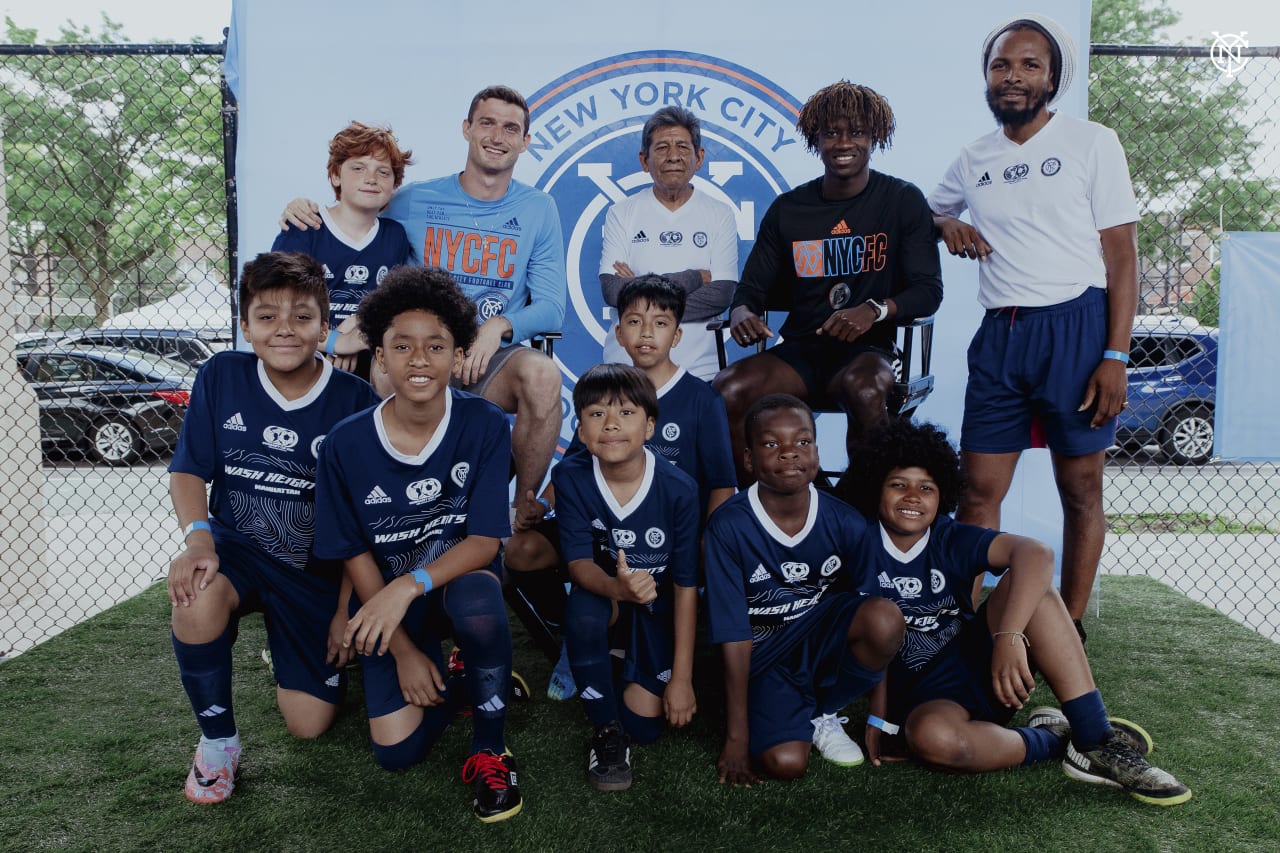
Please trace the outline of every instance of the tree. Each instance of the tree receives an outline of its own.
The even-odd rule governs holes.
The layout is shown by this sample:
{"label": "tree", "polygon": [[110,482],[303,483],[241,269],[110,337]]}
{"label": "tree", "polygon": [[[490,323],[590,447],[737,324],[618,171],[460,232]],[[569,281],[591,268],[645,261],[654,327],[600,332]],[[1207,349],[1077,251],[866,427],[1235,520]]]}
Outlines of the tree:
{"label": "tree", "polygon": [[[170,255],[182,241],[224,231],[219,71],[215,57],[148,55],[83,55],[68,56],[26,55],[5,57],[0,65],[0,119],[8,178],[11,250],[20,257],[47,253],[58,257],[64,277],[78,276],[92,296],[98,323],[109,317],[111,294],[120,286],[146,278],[136,271]],[[97,33],[85,26],[63,25],[58,44],[125,43],[120,25],[104,15]],[[37,31],[19,28],[6,17],[7,40],[12,44],[34,45]]]}
{"label": "tree", "polygon": [[[1207,58],[1096,56],[1090,62],[1090,118],[1115,129],[1127,151],[1134,188],[1146,214],[1139,228],[1139,255],[1151,262],[1182,263],[1188,254],[1181,237],[1190,229],[1218,233],[1220,228],[1252,230],[1268,227],[1280,219],[1280,200],[1274,180],[1257,175],[1252,163],[1259,147],[1248,112],[1252,104],[1244,85],[1223,75]],[[1164,0],[1095,0],[1092,9],[1091,40],[1103,44],[1167,44],[1172,40],[1164,33],[1180,19]]]}

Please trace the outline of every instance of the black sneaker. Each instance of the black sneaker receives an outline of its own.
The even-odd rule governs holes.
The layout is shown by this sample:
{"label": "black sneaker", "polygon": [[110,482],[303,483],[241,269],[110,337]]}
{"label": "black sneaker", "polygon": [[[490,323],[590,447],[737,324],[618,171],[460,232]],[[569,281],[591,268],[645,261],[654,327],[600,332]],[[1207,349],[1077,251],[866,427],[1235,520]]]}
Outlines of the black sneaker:
{"label": "black sneaker", "polygon": [[1149,764],[1133,745],[1130,734],[1114,728],[1100,746],[1083,753],[1072,744],[1068,743],[1067,756],[1063,763],[1064,772],[1071,778],[1088,783],[1120,787],[1141,802],[1164,806],[1180,804],[1192,799],[1191,791],[1168,773]]}
{"label": "black sneaker", "polygon": [[523,806],[518,786],[515,757],[508,751],[499,756],[488,749],[469,756],[462,769],[462,780],[466,783],[474,783],[473,811],[479,820],[486,823],[503,821],[518,814]]}
{"label": "black sneaker", "polygon": [[[1065,744],[1071,733],[1071,729],[1064,714],[1058,708],[1048,707],[1041,707],[1030,712],[1027,725],[1036,728],[1043,728],[1053,731]],[[1140,725],[1121,718],[1109,717],[1108,721],[1113,730],[1118,732],[1129,740],[1130,744],[1139,755],[1145,757],[1154,747],[1153,741],[1149,733]]]}
{"label": "black sneaker", "polygon": [[608,791],[619,791],[628,789],[632,783],[632,775],[630,763],[630,739],[619,722],[615,721],[603,726],[597,727],[592,738],[589,754],[587,774],[588,780],[597,790]]}

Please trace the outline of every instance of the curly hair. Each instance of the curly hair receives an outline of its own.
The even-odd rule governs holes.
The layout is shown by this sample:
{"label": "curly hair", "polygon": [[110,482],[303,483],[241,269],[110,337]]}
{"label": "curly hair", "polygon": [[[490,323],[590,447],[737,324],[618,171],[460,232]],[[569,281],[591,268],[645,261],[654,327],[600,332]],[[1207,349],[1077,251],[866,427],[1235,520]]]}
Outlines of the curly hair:
{"label": "curly hair", "polygon": [[891,471],[898,469],[915,467],[924,468],[937,485],[939,494],[939,515],[951,514],[956,508],[964,486],[958,454],[941,428],[929,423],[918,423],[905,419],[892,419],[887,423],[872,430],[852,448],[849,465],[836,487],[836,494],[871,518],[877,516],[883,484]]}
{"label": "curly hair", "polygon": [[322,265],[309,255],[297,252],[268,252],[260,254],[244,265],[239,284],[239,312],[241,320],[247,322],[253,299],[266,291],[281,289],[291,289],[301,295],[314,297],[319,307],[322,321],[328,322],[329,316],[329,298]]}
{"label": "curly hair", "polygon": [[362,300],[357,311],[357,321],[366,340],[372,349],[381,346],[387,330],[398,315],[411,311],[422,311],[435,315],[449,331],[456,347],[468,350],[474,342],[477,332],[475,303],[465,296],[448,272],[442,269],[406,265],[394,267],[379,286]]}
{"label": "curly hair", "polygon": [[579,419],[586,408],[599,403],[620,403],[624,400],[645,411],[647,416],[656,420],[659,410],[657,393],[652,381],[642,370],[633,366],[613,363],[603,363],[595,366],[585,371],[575,384],[573,391],[573,402],[575,414]]}
{"label": "curly hair", "polygon": [[[398,188],[403,180],[406,166],[412,164],[412,150],[401,150],[396,139],[389,128],[366,125],[360,122],[353,121],[331,139],[329,146],[328,174],[331,179],[338,177],[342,164],[351,158],[369,156],[380,157],[389,161],[393,174],[393,187]],[[341,187],[335,186],[334,190],[336,198],[341,199]]]}
{"label": "curly hair", "polygon": [[873,149],[885,150],[891,145],[895,124],[893,112],[887,101],[871,88],[842,80],[821,89],[808,99],[799,112],[796,128],[805,139],[808,150],[817,154],[819,137],[824,128],[831,127],[838,118],[861,124],[872,140]]}

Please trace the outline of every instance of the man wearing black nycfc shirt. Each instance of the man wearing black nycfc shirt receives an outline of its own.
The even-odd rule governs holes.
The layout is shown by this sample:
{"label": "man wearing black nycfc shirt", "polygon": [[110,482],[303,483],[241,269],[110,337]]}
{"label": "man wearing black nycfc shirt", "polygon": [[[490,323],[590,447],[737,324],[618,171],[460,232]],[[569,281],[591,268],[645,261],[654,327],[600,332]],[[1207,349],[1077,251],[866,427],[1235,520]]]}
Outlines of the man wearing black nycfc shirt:
{"label": "man wearing black nycfc shirt", "polygon": [[768,292],[787,293],[791,311],[778,332],[785,340],[764,352],[739,361],[722,371],[713,383],[725,398],[740,484],[746,486],[751,481],[743,470],[743,416],[754,400],[771,393],[790,393],[817,407],[837,405],[848,413],[848,442],[887,417],[887,401],[894,379],[891,366],[896,325],[934,313],[942,299],[939,256],[931,213],[923,193],[911,183],[869,169],[871,151],[889,147],[895,125],[890,105],[871,88],[840,81],[815,93],[801,109],[796,127],[824,164],[824,175],[779,196],[766,212],[731,305],[731,336],[741,347],[776,336],[763,319]]}

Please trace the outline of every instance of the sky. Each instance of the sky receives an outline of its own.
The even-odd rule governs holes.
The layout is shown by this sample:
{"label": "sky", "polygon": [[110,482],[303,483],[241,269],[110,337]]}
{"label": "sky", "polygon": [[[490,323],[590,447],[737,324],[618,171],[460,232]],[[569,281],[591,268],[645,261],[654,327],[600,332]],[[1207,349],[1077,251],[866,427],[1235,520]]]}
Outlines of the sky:
{"label": "sky", "polygon": [[[124,32],[133,41],[165,40],[187,42],[195,35],[208,42],[222,41],[221,31],[230,21],[231,0],[201,0],[194,2],[179,0],[47,0],[43,2],[0,0],[0,9],[22,27],[35,27],[42,36],[56,36],[60,24],[69,18],[79,24],[86,23],[96,27],[104,8],[112,19],[124,23]],[[1248,33],[1244,38],[1252,46],[1280,44],[1280,4],[1269,0],[1172,0],[1169,5],[1183,17],[1181,23],[1171,31],[1175,39],[1186,39],[1189,44],[1212,44],[1214,31],[1224,34]]]}

